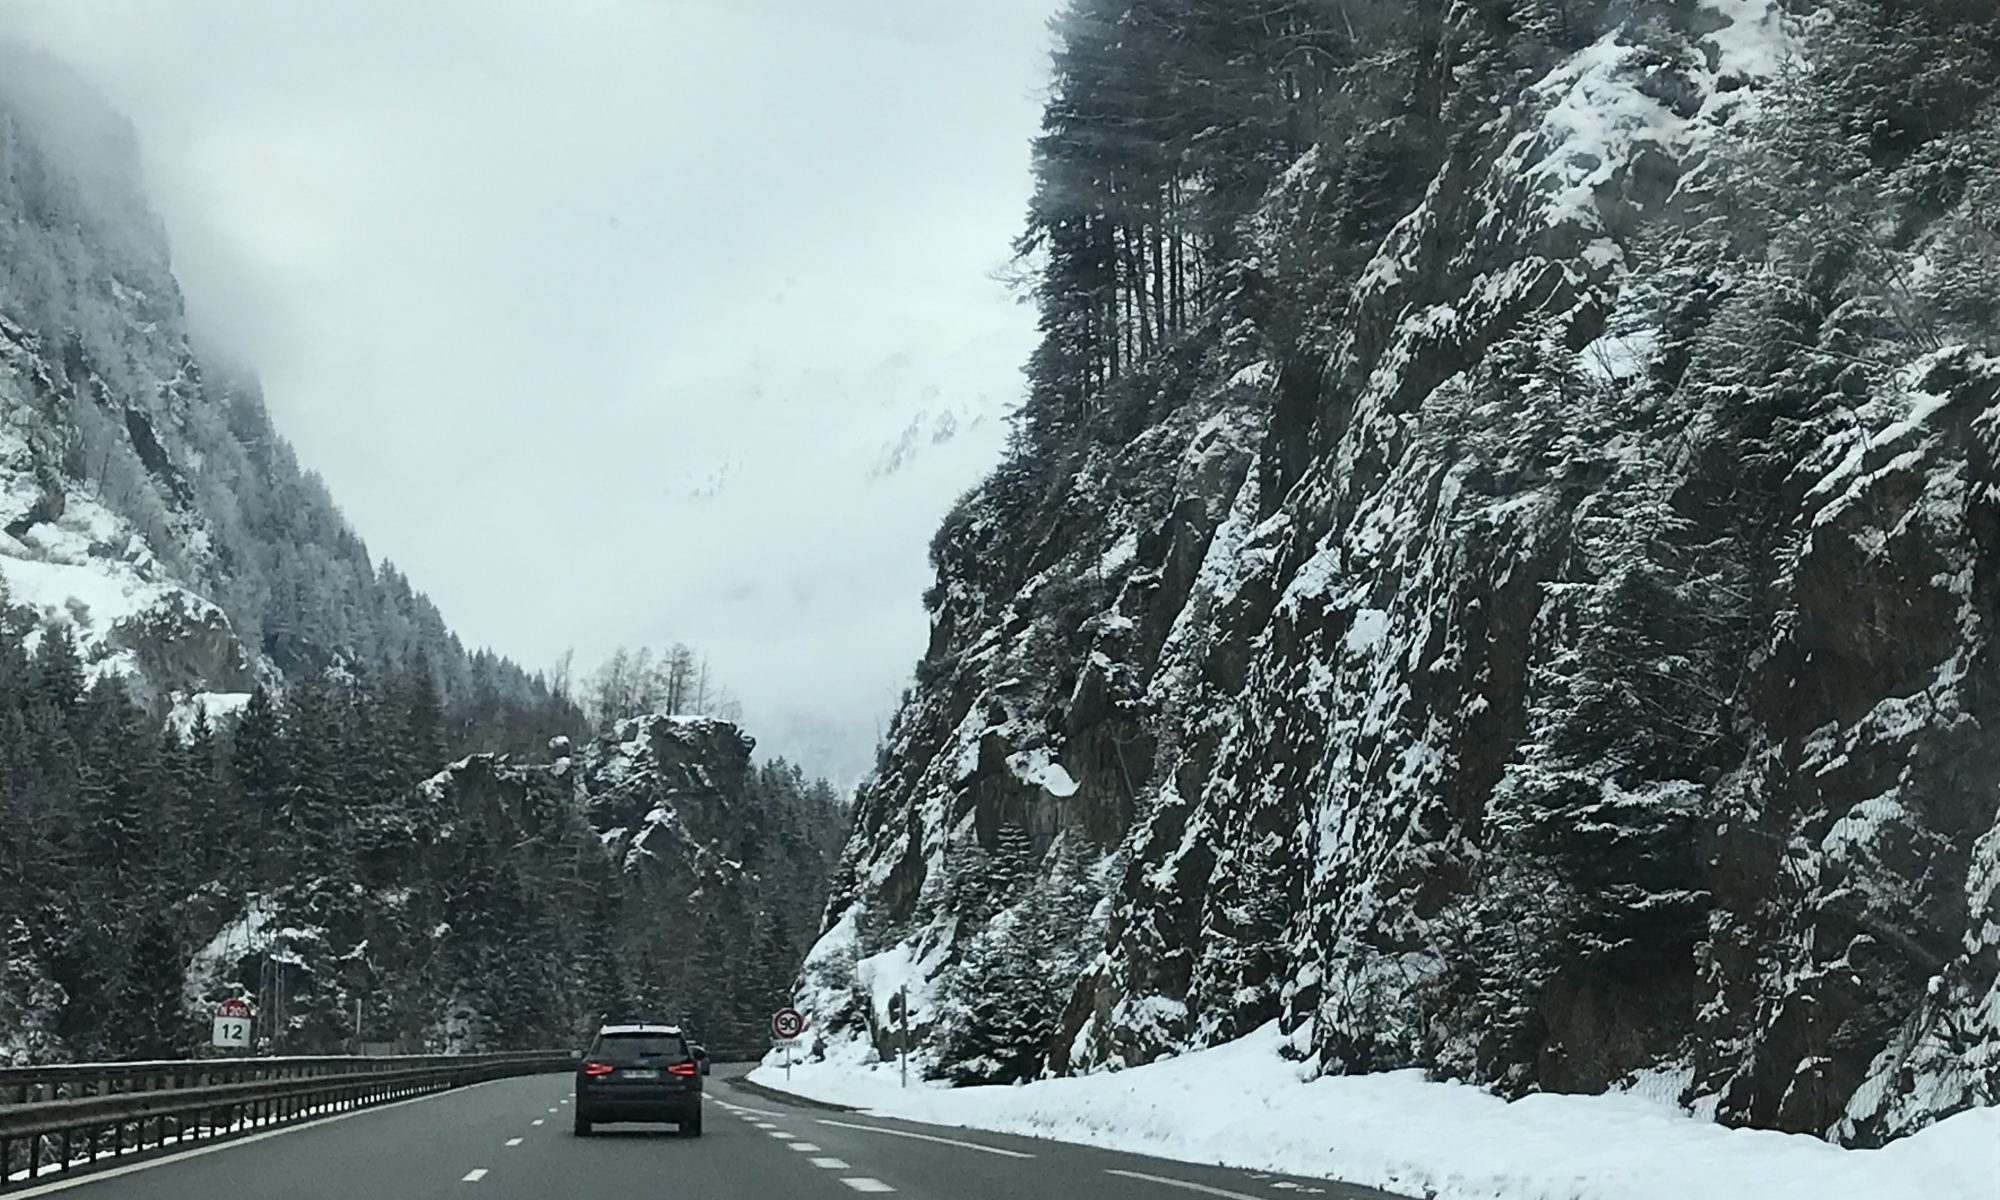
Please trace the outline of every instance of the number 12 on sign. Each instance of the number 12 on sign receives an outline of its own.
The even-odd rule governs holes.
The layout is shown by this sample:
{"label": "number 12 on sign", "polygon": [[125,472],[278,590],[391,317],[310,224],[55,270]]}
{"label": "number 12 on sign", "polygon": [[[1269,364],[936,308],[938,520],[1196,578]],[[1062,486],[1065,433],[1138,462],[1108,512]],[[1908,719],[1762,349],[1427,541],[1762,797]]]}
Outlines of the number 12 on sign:
{"label": "number 12 on sign", "polygon": [[228,1049],[249,1049],[251,1042],[251,1019],[242,1017],[216,1016],[213,1021],[212,1034],[212,1045]]}

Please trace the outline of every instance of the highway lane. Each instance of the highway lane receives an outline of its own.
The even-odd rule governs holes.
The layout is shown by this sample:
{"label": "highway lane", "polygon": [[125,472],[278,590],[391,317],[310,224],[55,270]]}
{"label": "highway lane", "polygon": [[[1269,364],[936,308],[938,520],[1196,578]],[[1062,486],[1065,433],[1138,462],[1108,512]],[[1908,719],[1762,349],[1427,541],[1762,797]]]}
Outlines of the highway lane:
{"label": "highway lane", "polygon": [[1387,1194],[1328,1182],[1196,1166],[1045,1141],[902,1122],[805,1106],[740,1089],[723,1067],[709,1081],[705,1137],[684,1139],[665,1126],[605,1126],[589,1139],[572,1136],[570,1117],[571,1078],[565,1075],[501,1081],[126,1168],[119,1173],[79,1178],[14,1195],[62,1195],[73,1200],[358,1200],[560,1200],[564,1198],[672,1195],[711,1200],[832,1200],[879,1193],[917,1200],[1191,1200],[1203,1196],[1238,1200],[1310,1194],[1334,1200],[1383,1200]]}

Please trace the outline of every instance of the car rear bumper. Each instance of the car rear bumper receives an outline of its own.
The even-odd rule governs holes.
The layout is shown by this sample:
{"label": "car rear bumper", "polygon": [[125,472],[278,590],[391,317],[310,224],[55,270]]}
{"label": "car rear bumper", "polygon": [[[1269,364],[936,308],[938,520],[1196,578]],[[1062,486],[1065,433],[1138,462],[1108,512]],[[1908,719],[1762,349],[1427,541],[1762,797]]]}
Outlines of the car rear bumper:
{"label": "car rear bumper", "polygon": [[678,1122],[697,1118],[701,1111],[701,1093],[694,1090],[622,1086],[579,1091],[575,1100],[578,1110],[586,1119],[594,1122],[643,1121]]}

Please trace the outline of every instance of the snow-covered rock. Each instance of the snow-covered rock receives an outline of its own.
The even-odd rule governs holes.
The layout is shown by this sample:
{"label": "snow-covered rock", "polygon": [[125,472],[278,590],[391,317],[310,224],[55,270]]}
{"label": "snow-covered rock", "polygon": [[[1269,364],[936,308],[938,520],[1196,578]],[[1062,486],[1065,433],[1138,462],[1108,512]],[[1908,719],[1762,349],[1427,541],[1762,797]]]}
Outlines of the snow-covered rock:
{"label": "snow-covered rock", "polygon": [[[1312,1070],[1336,1075],[1413,1067],[1518,1094],[1605,1091],[1641,1073],[1678,1080],[1680,1104],[1721,1121],[1875,1144],[1992,1098],[2000,1084],[2000,928],[1993,911],[2000,768],[1991,624],[2000,608],[2000,362],[1992,354],[2000,279],[1985,198],[2000,195],[1993,75],[1955,74],[1929,125],[1894,105],[1943,46],[1847,3],[1802,21],[1773,0],[1707,0],[1687,5],[1522,4],[1519,26],[1481,25],[1472,6],[1436,6],[1435,40],[1381,33],[1380,70],[1442,56],[1438,126],[1392,149],[1429,173],[1398,184],[1366,118],[1324,128],[1242,223],[1251,237],[1186,347],[1129,370],[1068,437],[1012,458],[950,516],[934,541],[933,640],[858,811],[805,988],[833,1058],[887,1049],[859,964],[897,962],[927,990],[948,994],[990,932],[1047,896],[977,865],[1023,834],[1048,873],[1056,846],[1086,845],[1108,883],[1090,904],[1055,904],[1044,943],[1089,945],[1062,1017],[1031,1029],[1055,1073],[1126,1069],[1281,1023]],[[926,1068],[951,1075],[945,1023],[919,1030]]]}

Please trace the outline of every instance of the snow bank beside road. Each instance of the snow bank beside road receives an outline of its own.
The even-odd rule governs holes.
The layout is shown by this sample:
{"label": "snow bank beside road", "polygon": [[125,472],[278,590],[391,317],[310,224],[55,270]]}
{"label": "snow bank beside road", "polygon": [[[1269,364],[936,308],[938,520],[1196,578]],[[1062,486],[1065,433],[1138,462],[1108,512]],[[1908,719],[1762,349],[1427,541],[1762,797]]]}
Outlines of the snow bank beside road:
{"label": "snow bank beside road", "polygon": [[954,1090],[928,1084],[901,1090],[896,1066],[841,1058],[794,1067],[788,1083],[782,1067],[763,1066],[750,1076],[757,1083],[894,1117],[1076,1142],[1175,1159],[1328,1178],[1441,1200],[1682,1200],[1733,1195],[1768,1200],[1991,1200],[2000,1193],[2000,1107],[1965,1113],[1879,1151],[1844,1150],[1812,1137],[1722,1128],[1640,1096],[1534,1096],[1510,1103],[1467,1085],[1429,1082],[1413,1071],[1301,1082],[1301,1067],[1280,1057],[1281,1034],[1271,1025],[1237,1043],[1127,1071],[1018,1086]]}

